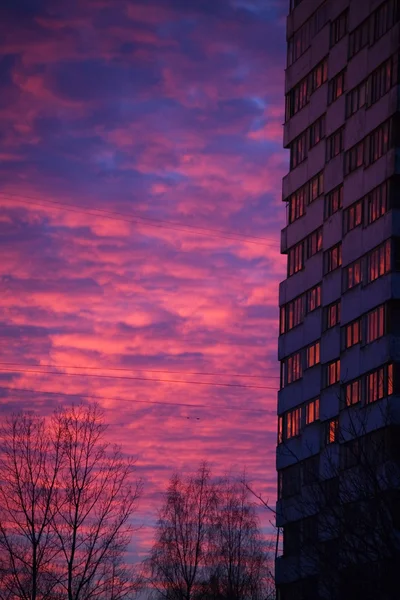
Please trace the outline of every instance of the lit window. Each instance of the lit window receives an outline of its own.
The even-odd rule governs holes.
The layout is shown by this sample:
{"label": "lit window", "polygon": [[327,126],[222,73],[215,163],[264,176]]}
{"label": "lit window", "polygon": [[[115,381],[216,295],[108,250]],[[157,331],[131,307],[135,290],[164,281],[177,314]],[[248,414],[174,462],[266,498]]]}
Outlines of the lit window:
{"label": "lit window", "polygon": [[361,398],[361,380],[359,379],[350,383],[345,386],[345,396],[346,406],[351,406],[358,403]]}
{"label": "lit window", "polygon": [[316,145],[324,138],[325,134],[325,115],[324,115],[318,119],[310,126],[309,131],[309,150]]}
{"label": "lit window", "polygon": [[311,312],[320,307],[321,305],[321,284],[319,284],[307,292],[307,312]]}
{"label": "lit window", "polygon": [[309,368],[319,363],[320,361],[320,342],[318,341],[311,345],[307,348],[307,367]]}
{"label": "lit window", "polygon": [[327,138],[326,147],[326,162],[327,162],[342,152],[344,148],[344,127],[343,127],[336,131]]}
{"label": "lit window", "polygon": [[325,316],[326,329],[332,328],[340,323],[340,300],[339,300],[326,307],[326,318]]}
{"label": "lit window", "polygon": [[281,444],[283,441],[283,416],[279,415],[278,418],[278,444]]}
{"label": "lit window", "polygon": [[342,263],[341,242],[331,248],[325,252],[324,259],[324,275],[340,267]]}
{"label": "lit window", "polygon": [[340,378],[340,359],[331,362],[326,365],[326,382],[327,386],[333,385],[339,382]]}
{"label": "lit window", "polygon": [[385,334],[385,307],[386,306],[382,305],[369,312],[366,317],[367,325],[366,329],[367,331],[367,336],[366,343],[369,343],[381,337]]}
{"label": "lit window", "polygon": [[302,359],[301,352],[297,352],[286,359],[282,362],[282,384],[287,385],[292,383],[298,380],[302,377]]}
{"label": "lit window", "polygon": [[311,257],[322,249],[322,227],[317,230],[311,233],[307,238],[307,257],[309,258]]}
{"label": "lit window", "polygon": [[347,266],[344,270],[344,291],[351,289],[358,285],[362,282],[362,264],[361,259],[359,259]]}
{"label": "lit window", "polygon": [[367,224],[370,224],[385,214],[389,209],[389,181],[385,181],[385,182],[378,186],[367,195],[368,203]]}
{"label": "lit window", "polygon": [[343,202],[343,184],[340,185],[326,195],[325,200],[325,219],[330,217],[342,208]]}
{"label": "lit window", "polygon": [[364,200],[360,199],[344,211],[343,216],[343,233],[344,235],[358,226],[362,224],[362,213],[363,201]]}
{"label": "lit window", "polygon": [[391,263],[391,249],[390,240],[388,240],[381,245],[370,252],[367,258],[367,268],[368,282],[371,282],[384,275],[390,271]]}
{"label": "lit window", "polygon": [[300,242],[288,250],[288,276],[292,275],[303,269],[304,265],[304,243]]}
{"label": "lit window", "polygon": [[361,319],[358,319],[345,326],[344,331],[344,348],[346,349],[350,348],[354,345],[360,343],[361,339]]}
{"label": "lit window", "polygon": [[328,105],[332,103],[340,97],[344,93],[345,79],[345,71],[343,70],[334,77],[333,79],[329,81],[328,88]]}
{"label": "lit window", "polygon": [[319,398],[317,398],[307,403],[305,407],[305,414],[306,412],[305,419],[306,425],[308,425],[319,419]]}
{"label": "lit window", "polygon": [[287,412],[286,417],[286,438],[289,439],[296,436],[300,435],[301,425],[301,408],[297,408]]}
{"label": "lit window", "polygon": [[339,419],[335,418],[330,420],[326,423],[326,444],[329,444],[337,442],[339,438],[339,425],[338,420]]}

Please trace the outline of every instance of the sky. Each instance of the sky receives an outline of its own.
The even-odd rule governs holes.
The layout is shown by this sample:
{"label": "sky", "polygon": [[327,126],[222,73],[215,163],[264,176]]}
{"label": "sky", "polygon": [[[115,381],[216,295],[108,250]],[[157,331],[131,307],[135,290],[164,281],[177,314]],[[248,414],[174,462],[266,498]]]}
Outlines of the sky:
{"label": "sky", "polygon": [[22,409],[48,416],[56,406],[97,400],[105,412],[108,441],[122,444],[123,450],[137,459],[137,474],[145,484],[136,522],[144,524],[133,540],[133,553],[138,561],[148,550],[163,492],[173,471],[191,472],[204,459],[209,461],[215,474],[246,472],[254,488],[267,499],[275,498],[276,395],[279,382],[277,355],[279,281],[284,278],[284,259],[279,253],[280,230],[285,224],[285,207],[281,200],[281,179],[287,169],[287,157],[282,145],[286,1],[273,0],[1,0],[0,15],[0,417]]}

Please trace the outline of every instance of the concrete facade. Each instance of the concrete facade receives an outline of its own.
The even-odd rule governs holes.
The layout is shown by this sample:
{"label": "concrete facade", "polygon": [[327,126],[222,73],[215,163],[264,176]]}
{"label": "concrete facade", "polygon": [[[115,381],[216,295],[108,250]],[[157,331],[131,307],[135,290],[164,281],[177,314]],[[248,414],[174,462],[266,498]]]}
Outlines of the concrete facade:
{"label": "concrete facade", "polygon": [[[287,223],[281,234],[281,252],[288,256],[288,275],[279,288],[280,322],[278,357],[281,363],[281,388],[278,394],[278,434],[277,457],[278,483],[277,524],[283,530],[283,552],[276,562],[276,576],[280,600],[324,598],[318,587],[318,571],[314,571],[311,587],[298,585],[298,580],[307,577],[298,567],[302,559],[301,527],[298,553],[284,543],[288,523],[303,520],[299,499],[306,483],[300,469],[307,458],[319,456],[318,474],[322,477],[325,452],[338,456],[349,437],[348,423],[356,413],[362,416],[364,430],[360,435],[388,426],[383,408],[394,403],[397,392],[397,364],[400,359],[398,303],[400,299],[399,246],[400,233],[399,172],[399,34],[400,0],[291,0],[287,24],[288,58],[285,81],[286,111],[284,129],[284,147],[289,150],[291,167],[282,184],[283,200],[288,204]],[[299,476],[300,491],[290,480]],[[368,409],[368,420],[363,416]]]}

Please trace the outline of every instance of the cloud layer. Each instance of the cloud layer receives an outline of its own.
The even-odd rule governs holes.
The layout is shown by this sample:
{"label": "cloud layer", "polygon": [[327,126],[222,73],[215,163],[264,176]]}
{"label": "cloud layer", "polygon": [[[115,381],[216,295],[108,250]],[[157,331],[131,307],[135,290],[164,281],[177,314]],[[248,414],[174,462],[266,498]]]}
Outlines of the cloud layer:
{"label": "cloud layer", "polygon": [[[111,438],[137,457],[138,470],[146,484],[139,519],[147,524],[138,536],[134,550],[140,556],[147,550],[160,497],[174,469],[191,470],[203,458],[210,460],[216,473],[245,469],[261,493],[270,498],[275,494],[274,452],[276,395],[277,284],[284,274],[278,232],[284,221],[280,187],[287,160],[281,148],[285,6],[280,0],[134,0],[90,0],[69,3],[46,0],[29,1],[3,1],[0,10],[0,244],[1,257],[0,336],[3,363],[0,367],[2,413],[25,407],[47,413],[58,404],[96,397],[105,410]],[[57,375],[46,374],[49,368],[23,365],[61,365]]]}

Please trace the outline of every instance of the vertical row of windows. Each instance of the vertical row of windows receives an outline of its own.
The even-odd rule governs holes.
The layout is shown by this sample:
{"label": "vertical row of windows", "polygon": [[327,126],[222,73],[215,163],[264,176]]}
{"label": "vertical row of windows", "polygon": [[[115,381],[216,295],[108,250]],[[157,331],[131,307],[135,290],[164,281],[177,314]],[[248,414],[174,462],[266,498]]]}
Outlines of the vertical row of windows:
{"label": "vertical row of windows", "polygon": [[306,159],[308,155],[308,151],[321,141],[325,135],[325,115],[323,115],[313,123],[295,139],[290,143],[290,168],[294,169]]}
{"label": "vertical row of windows", "polygon": [[280,333],[282,334],[287,332],[303,322],[306,315],[307,314],[315,310],[321,306],[321,284],[318,284],[293,300],[282,306],[280,310]]}

